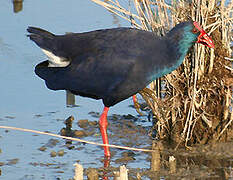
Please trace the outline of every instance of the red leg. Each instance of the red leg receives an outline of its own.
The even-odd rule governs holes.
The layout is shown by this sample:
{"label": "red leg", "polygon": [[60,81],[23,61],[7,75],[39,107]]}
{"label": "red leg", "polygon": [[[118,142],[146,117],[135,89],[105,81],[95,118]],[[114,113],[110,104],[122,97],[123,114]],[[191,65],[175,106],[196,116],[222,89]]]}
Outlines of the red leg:
{"label": "red leg", "polygon": [[136,95],[131,96],[133,97],[134,106],[137,112],[141,115],[143,115],[140,110],[140,104],[138,103]]}
{"label": "red leg", "polygon": [[[99,122],[101,134],[102,136],[103,144],[109,144],[107,133],[107,128],[108,124],[107,119],[107,115],[109,108],[110,107],[104,107],[104,109],[100,117]],[[108,146],[104,146],[104,153],[105,157],[108,157],[109,159],[110,155],[110,151]]]}
{"label": "red leg", "polygon": [[135,105],[137,103],[137,99],[136,95],[131,96],[133,97],[133,101]]}

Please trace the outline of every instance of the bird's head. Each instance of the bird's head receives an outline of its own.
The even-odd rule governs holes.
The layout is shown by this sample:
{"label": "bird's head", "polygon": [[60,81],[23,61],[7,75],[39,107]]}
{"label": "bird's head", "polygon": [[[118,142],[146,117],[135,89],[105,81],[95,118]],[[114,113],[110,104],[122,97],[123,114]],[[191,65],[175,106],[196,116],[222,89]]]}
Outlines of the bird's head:
{"label": "bird's head", "polygon": [[167,36],[169,40],[168,42],[174,45],[174,43],[178,47],[180,51],[186,53],[187,50],[196,42],[196,43],[200,43],[208,47],[213,48],[214,48],[214,44],[213,41],[210,36],[207,35],[207,34],[201,27],[197,22],[193,21],[185,21],[187,22],[183,22],[175,26],[167,35]]}
{"label": "bird's head", "polygon": [[193,26],[192,32],[195,34],[199,33],[198,38],[197,36],[197,41],[195,42],[200,43],[210,48],[215,48],[213,41],[210,36],[209,37],[205,31],[204,31],[198,23],[194,21],[193,23],[194,27]]}

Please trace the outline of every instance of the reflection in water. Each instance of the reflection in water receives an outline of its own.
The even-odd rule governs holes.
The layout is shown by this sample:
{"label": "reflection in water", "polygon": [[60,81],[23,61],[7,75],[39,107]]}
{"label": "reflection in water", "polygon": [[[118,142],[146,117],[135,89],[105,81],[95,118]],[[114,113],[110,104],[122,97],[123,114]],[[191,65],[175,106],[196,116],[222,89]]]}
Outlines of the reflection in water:
{"label": "reflection in water", "polygon": [[[177,151],[173,149],[168,149],[167,145],[166,145],[159,141],[154,141],[152,145],[153,150],[155,150],[153,155],[149,155],[148,160],[151,160],[151,169],[133,168],[127,167],[129,170],[129,179],[145,180],[166,179],[185,179],[183,180],[196,179],[233,179],[233,175],[232,162],[229,158],[229,156],[232,156],[232,143],[216,144],[209,146],[201,146],[191,150],[178,149]],[[118,167],[114,167],[109,164],[104,164],[104,168],[101,167],[97,168],[87,168],[85,175],[90,179],[99,179],[99,177],[105,180],[114,177],[114,179],[119,179]],[[104,163],[110,163],[110,158],[108,161],[104,160]],[[224,153],[226,149],[227,153]]]}
{"label": "reflection in water", "polygon": [[68,107],[72,107],[76,106],[75,103],[75,95],[70,92],[71,91],[66,90],[66,106]]}
{"label": "reflection in water", "polygon": [[116,16],[116,15],[112,13],[113,19],[113,24],[116,25],[118,26],[116,27],[121,27],[121,26],[118,16]]}
{"label": "reflection in water", "polygon": [[153,142],[152,147],[154,151],[149,159],[151,160],[151,167],[150,172],[146,170],[143,174],[150,179],[168,178],[178,179],[182,178],[187,179],[197,179],[201,178],[206,179],[206,178],[215,179],[233,179],[233,171],[232,166],[233,164],[232,159],[232,155],[233,143],[220,143],[209,145],[205,145],[194,148],[190,150],[179,149],[175,150],[167,145],[164,144],[159,141],[156,142]]}
{"label": "reflection in water", "polygon": [[22,11],[23,7],[23,0],[14,0],[12,1],[13,3],[13,9],[14,13],[18,13],[18,12]]}
{"label": "reflection in water", "polygon": [[1,56],[5,55],[9,56],[8,57],[13,55],[14,53],[14,52],[10,44],[4,42],[2,38],[0,36],[0,58],[1,60]]}
{"label": "reflection in water", "polygon": [[104,180],[108,180],[108,171],[105,169],[110,167],[110,157],[106,157],[105,155],[103,163],[104,164],[103,168],[104,167],[103,175],[102,179]]}
{"label": "reflection in water", "polygon": [[[118,16],[112,12],[115,12],[110,10],[112,9],[110,8],[108,9],[107,9],[111,14],[113,18],[113,24],[117,26],[117,27],[121,27],[121,24]],[[104,2],[108,2],[110,0],[104,0]]]}
{"label": "reflection in water", "polygon": [[155,171],[156,172],[160,170],[160,165],[161,165],[160,161],[161,161],[160,155],[162,148],[163,150],[162,145],[162,143],[157,142],[159,143],[157,143],[153,142],[152,147],[152,148],[154,151],[153,153],[152,151],[151,158],[151,171]]}

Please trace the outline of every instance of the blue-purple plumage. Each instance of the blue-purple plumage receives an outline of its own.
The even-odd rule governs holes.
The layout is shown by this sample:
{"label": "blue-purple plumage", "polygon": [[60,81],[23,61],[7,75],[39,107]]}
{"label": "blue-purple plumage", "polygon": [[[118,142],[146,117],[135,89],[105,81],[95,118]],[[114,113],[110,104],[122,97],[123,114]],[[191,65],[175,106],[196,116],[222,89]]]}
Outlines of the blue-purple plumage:
{"label": "blue-purple plumage", "polygon": [[[62,67],[48,67],[48,61],[42,62],[36,66],[35,71],[38,76],[45,80],[47,87],[54,90],[68,90],[77,95],[89,97],[97,99],[102,99],[105,106],[109,107],[135,94],[148,85],[151,81],[168,73],[177,68],[182,62],[185,55],[196,39],[198,35],[192,33],[193,25],[191,21],[180,24],[174,28],[164,37],[158,37],[152,32],[128,28],[119,28],[100,30],[83,33],[73,33],[65,35],[54,35],[38,28],[30,27],[28,29],[30,39],[34,41],[38,46],[50,52],[54,55],[69,61],[69,65]],[[181,44],[183,38],[188,38],[183,34],[188,34],[192,36],[188,40]]]}

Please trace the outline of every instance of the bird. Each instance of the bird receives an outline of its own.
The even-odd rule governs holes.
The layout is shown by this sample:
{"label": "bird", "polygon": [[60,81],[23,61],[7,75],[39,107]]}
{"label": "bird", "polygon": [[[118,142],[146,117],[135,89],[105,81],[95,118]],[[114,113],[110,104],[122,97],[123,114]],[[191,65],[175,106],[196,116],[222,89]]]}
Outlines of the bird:
{"label": "bird", "polygon": [[154,80],[172,72],[181,65],[186,55],[195,43],[200,43],[210,48],[214,48],[214,43],[210,36],[205,32],[197,22],[190,20],[178,24],[162,37],[156,35],[152,32],[129,27],[124,27],[107,29],[103,29],[79,33],[71,33],[63,35],[56,35],[40,28],[29,26],[27,30],[29,34],[27,36],[38,45],[49,59],[36,65],[35,70],[36,75],[43,79],[47,87],[52,90],[67,90],[76,95],[97,99],[101,99],[104,105],[103,111],[99,119],[100,130],[104,146],[104,154],[106,158],[111,156],[107,131],[108,122],[107,119],[109,108],[122,101],[136,94]]}

